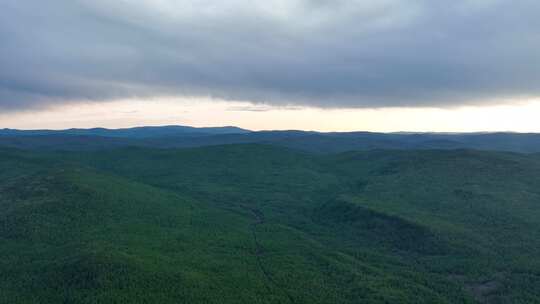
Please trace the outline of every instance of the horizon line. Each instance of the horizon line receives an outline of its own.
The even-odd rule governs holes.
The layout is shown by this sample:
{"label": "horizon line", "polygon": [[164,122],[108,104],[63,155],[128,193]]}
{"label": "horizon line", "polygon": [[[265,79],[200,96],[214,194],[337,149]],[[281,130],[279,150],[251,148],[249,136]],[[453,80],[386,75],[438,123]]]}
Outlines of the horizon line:
{"label": "horizon line", "polygon": [[219,128],[235,128],[252,133],[257,132],[303,132],[328,134],[335,133],[367,133],[390,134],[469,134],[540,134],[540,132],[524,132],[507,130],[485,131],[414,131],[409,131],[405,130],[397,131],[369,131],[365,130],[343,131],[322,131],[310,129],[264,129],[254,130],[232,125],[200,126],[173,124],[167,124],[163,125],[137,125],[128,127],[114,128],[104,127],[98,126],[82,128],[78,127],[66,128],[31,128],[25,129],[4,127],[0,129],[4,131],[19,131],[23,132],[28,131],[49,131],[58,132],[76,130],[93,130],[98,129],[114,131],[115,130],[125,130],[141,128],[157,128],[178,127],[198,129]]}

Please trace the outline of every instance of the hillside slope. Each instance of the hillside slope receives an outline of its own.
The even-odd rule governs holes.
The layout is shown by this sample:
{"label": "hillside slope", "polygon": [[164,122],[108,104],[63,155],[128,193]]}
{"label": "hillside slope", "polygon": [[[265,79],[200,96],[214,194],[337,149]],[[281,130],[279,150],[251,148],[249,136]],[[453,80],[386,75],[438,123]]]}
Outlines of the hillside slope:
{"label": "hillside slope", "polygon": [[534,303],[540,302],[540,204],[540,158],[536,155],[465,151],[377,151],[318,156],[277,147],[257,145],[230,145],[178,150],[160,150],[133,148],[95,152],[26,152],[15,150],[0,150],[0,237],[4,245],[0,249],[2,255],[0,285],[5,303],[334,303]]}

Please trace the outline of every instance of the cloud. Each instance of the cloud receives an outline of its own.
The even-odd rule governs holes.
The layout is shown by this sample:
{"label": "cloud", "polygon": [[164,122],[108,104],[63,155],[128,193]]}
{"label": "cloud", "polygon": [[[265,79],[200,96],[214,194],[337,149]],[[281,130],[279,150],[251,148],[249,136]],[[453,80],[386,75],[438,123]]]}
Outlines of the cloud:
{"label": "cloud", "polygon": [[448,2],[421,0],[381,0],[377,1],[343,0],[270,0],[261,2],[201,0],[58,0],[36,1],[4,0],[0,3],[0,109],[8,110],[79,101],[168,96],[201,96],[274,105],[303,105],[327,107],[450,106],[465,104],[475,104],[540,95],[540,2],[535,0],[459,0]]}
{"label": "cloud", "polygon": [[273,108],[268,106],[262,105],[248,105],[246,106],[230,106],[226,108],[226,111],[237,112],[266,112],[271,111],[274,109]]}
{"label": "cloud", "polygon": [[273,106],[262,104],[249,104],[247,105],[235,105],[226,107],[226,111],[237,112],[262,112],[277,111],[275,110],[282,111],[284,110],[289,111],[293,111],[300,110],[304,109],[304,108],[297,106],[290,106],[292,105],[284,106]]}

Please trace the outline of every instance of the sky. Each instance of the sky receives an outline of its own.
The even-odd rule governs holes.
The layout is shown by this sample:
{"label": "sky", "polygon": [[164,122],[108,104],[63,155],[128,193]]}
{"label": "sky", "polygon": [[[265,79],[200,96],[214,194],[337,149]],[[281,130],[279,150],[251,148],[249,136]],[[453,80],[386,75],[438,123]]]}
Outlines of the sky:
{"label": "sky", "polygon": [[540,132],[540,71],[540,0],[466,0],[444,1],[420,0],[269,0],[265,1],[167,0],[51,0],[36,1],[2,0],[0,4],[0,128],[38,129],[43,128],[59,129],[75,127],[121,127],[174,124],[200,126],[234,125],[255,130],[270,129],[298,129],[328,131],[503,131]]}

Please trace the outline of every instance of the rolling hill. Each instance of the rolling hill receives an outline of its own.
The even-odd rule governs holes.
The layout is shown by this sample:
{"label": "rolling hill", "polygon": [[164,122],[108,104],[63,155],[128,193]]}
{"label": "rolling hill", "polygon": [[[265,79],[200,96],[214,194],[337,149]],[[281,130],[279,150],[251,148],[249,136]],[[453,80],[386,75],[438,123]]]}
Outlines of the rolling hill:
{"label": "rolling hill", "polygon": [[151,148],[179,148],[248,143],[281,146],[314,153],[330,154],[351,151],[364,151],[378,149],[391,149],[395,150],[466,149],[528,153],[540,153],[540,134],[512,133],[401,133],[337,132],[330,133],[299,131],[261,131],[255,132],[234,127],[208,128],[197,128],[181,126],[166,126],[164,127],[143,127],[124,129],[100,129],[38,130],[16,130],[6,129],[0,130],[0,146],[24,149],[45,150],[72,150],[76,151],[110,149],[133,146]]}
{"label": "rolling hill", "polygon": [[1,248],[0,277],[1,303],[538,303],[540,299],[540,157],[536,154],[458,150],[377,150],[327,154],[313,154],[274,145],[240,144],[177,149],[158,149],[130,147],[91,151],[41,151],[0,149],[0,230]]}

